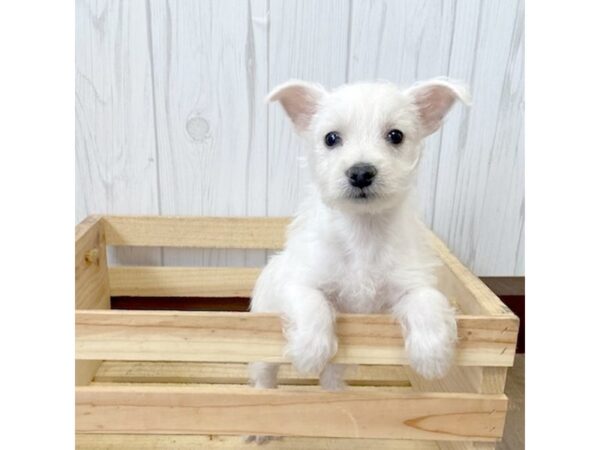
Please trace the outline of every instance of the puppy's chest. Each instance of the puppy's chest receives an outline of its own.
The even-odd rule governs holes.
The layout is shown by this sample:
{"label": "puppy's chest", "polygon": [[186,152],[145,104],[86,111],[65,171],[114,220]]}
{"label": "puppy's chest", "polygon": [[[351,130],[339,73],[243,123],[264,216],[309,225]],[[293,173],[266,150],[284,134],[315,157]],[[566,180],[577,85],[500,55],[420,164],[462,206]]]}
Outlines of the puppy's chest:
{"label": "puppy's chest", "polygon": [[369,258],[364,255],[346,255],[338,259],[337,264],[332,264],[330,275],[323,285],[322,290],[338,311],[348,313],[372,313],[383,312],[389,304],[390,288],[388,280],[391,269],[389,262],[383,263],[380,258]]}

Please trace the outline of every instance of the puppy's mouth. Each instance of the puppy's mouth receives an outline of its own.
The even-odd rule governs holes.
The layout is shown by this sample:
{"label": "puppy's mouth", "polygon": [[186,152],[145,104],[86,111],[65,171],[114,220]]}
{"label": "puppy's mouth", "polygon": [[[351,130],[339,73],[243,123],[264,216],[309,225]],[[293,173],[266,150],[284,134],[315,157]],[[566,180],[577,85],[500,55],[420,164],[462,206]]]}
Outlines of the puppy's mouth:
{"label": "puppy's mouth", "polygon": [[351,191],[348,195],[349,198],[353,200],[360,201],[368,201],[376,197],[375,193],[367,189],[361,188],[356,188]]}

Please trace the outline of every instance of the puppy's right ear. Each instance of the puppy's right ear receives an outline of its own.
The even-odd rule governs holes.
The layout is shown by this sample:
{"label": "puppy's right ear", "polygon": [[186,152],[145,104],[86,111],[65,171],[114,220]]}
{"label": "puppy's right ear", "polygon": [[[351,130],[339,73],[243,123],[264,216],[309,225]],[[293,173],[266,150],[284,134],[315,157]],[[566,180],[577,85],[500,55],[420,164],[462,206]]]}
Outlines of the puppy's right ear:
{"label": "puppy's right ear", "polygon": [[266,101],[279,101],[299,132],[305,131],[309,126],[313,117],[316,113],[318,109],[319,103],[327,91],[320,85],[299,80],[291,80],[278,86],[266,97]]}
{"label": "puppy's right ear", "polygon": [[406,91],[413,99],[419,115],[422,135],[424,137],[429,135],[439,129],[445,116],[454,104],[456,100],[461,100],[465,105],[470,105],[470,95],[465,85],[460,82],[450,80],[443,78],[436,78],[431,80],[417,83]]}

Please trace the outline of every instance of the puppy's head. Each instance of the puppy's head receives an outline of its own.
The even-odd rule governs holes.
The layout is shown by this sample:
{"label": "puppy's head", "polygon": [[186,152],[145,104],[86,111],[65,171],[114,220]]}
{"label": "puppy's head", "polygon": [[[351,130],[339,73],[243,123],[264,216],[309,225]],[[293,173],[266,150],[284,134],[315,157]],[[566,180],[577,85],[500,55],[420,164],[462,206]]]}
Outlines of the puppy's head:
{"label": "puppy's head", "polygon": [[307,156],[308,165],[323,199],[329,206],[351,212],[366,213],[375,213],[391,208],[399,202],[412,184],[422,148],[421,141],[440,127],[444,117],[457,99],[467,103],[469,99],[467,91],[462,85],[441,79],[434,79],[403,90],[390,83],[364,83],[344,85],[330,92],[319,85],[293,80],[278,86],[268,95],[268,100],[280,102],[299,133],[310,141],[312,147]]}

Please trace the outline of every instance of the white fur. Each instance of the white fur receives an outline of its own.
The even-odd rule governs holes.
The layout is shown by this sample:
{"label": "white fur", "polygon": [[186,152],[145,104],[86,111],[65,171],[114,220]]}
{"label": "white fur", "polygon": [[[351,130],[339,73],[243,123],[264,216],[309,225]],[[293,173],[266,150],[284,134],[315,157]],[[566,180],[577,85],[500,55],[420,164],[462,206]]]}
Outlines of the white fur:
{"label": "white fur", "polygon": [[[285,249],[271,259],[258,280],[252,298],[251,311],[280,313],[286,320],[287,354],[296,369],[303,373],[321,373],[321,385],[328,389],[343,388],[342,368],[327,363],[337,352],[335,313],[393,313],[403,330],[407,351],[413,368],[425,378],[442,377],[452,364],[456,334],[455,313],[444,296],[436,288],[435,268],[439,263],[427,244],[414,204],[414,187],[418,164],[423,147],[422,139],[436,130],[456,98],[468,102],[468,95],[463,87],[447,80],[436,79],[402,90],[390,83],[364,83],[344,85],[330,92],[317,85],[293,80],[275,89],[268,99],[280,101],[300,134],[308,141],[310,148],[306,156],[312,180],[310,193],[289,229]],[[349,185],[346,169],[357,163],[370,163],[378,169],[372,185],[360,191],[368,198],[357,197],[357,189]],[[252,384],[260,388],[276,388],[277,366],[256,362],[251,369]],[[333,148],[325,147],[324,136],[331,131],[339,132],[343,144]],[[385,138],[390,129],[400,129],[404,134],[404,141],[397,147]]]}

